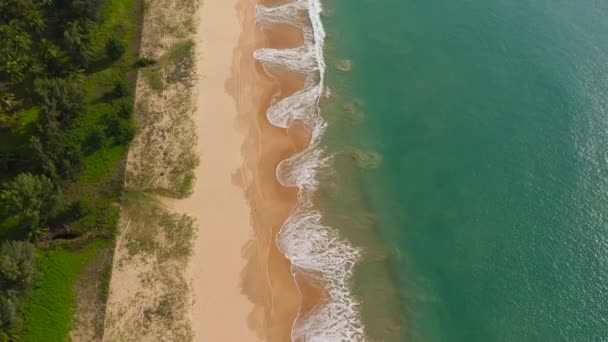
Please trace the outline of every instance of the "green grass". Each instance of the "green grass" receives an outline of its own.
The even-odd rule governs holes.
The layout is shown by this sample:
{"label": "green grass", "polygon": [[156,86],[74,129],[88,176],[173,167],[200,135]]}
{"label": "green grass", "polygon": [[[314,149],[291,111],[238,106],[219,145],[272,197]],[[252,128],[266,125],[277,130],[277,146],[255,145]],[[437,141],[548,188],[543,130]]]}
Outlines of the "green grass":
{"label": "green grass", "polygon": [[156,91],[161,91],[164,89],[164,85],[160,71],[158,67],[151,67],[144,69],[143,75],[145,76],[148,83],[151,88]]}
{"label": "green grass", "polygon": [[36,268],[40,276],[37,286],[29,296],[25,298],[22,304],[22,310],[24,322],[21,341],[66,341],[70,330],[72,318],[74,297],[73,284],[78,276],[100,249],[109,245],[106,241],[98,240],[89,244],[82,251],[74,251],[58,247],[47,250],[39,250],[37,254]]}
{"label": "green grass", "polygon": [[[138,37],[141,18],[140,0],[107,0],[103,10],[103,23],[96,27],[91,37],[91,47],[98,59],[96,67],[92,67],[93,71],[85,75],[87,111],[70,132],[70,136],[83,144],[82,150],[89,154],[84,158],[81,176],[69,188],[69,201],[82,200],[89,212],[87,216],[72,224],[71,228],[76,231],[101,233],[106,236],[116,231],[118,216],[117,204],[122,191],[124,162],[128,146],[124,144],[117,144],[113,136],[107,136],[103,144],[99,149],[91,151],[86,141],[97,126],[106,130],[108,117],[117,111],[117,104],[126,100],[132,103],[132,98],[114,98],[110,95],[116,84],[120,82],[134,87],[134,82],[137,70],[133,66],[138,56]],[[116,61],[110,63],[105,56],[105,45],[110,37],[118,39],[127,47],[126,52]],[[120,119],[123,120],[132,120],[132,118]]]}
{"label": "green grass", "polygon": [[111,36],[118,37],[128,44],[137,39],[139,25],[137,25],[140,10],[136,1],[130,0],[108,0],[103,10],[103,21],[102,25],[98,26],[91,37],[93,51],[101,52],[105,48],[105,44]]}
{"label": "green grass", "polygon": [[126,146],[116,145],[109,147],[100,149],[89,156],[85,158],[83,172],[80,178],[81,183],[94,183],[104,179],[108,176],[112,170],[120,166],[120,164],[126,151]]}

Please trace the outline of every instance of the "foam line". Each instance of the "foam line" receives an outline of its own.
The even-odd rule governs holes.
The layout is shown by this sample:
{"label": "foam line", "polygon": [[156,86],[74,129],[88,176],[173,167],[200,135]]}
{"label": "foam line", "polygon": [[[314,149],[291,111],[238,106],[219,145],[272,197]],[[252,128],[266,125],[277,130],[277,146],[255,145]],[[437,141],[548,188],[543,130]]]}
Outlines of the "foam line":
{"label": "foam line", "polygon": [[304,122],[312,131],[311,142],[305,150],[281,162],[276,171],[277,180],[284,186],[294,186],[299,188],[298,204],[284,224],[277,238],[277,245],[291,262],[293,272],[304,272],[307,276],[317,278],[325,285],[329,299],[308,313],[298,315],[292,329],[292,341],[362,341],[366,339],[358,302],[353,296],[350,287],[355,266],[360,256],[360,251],[339,235],[336,229],[323,224],[321,212],[314,207],[313,197],[319,186],[319,173],[330,170],[331,156],[327,155],[320,141],[327,125],[320,114],[319,102],[324,88],[325,63],[323,53],[325,34],[320,16],[322,7],[319,0],[293,0],[276,7],[268,7],[261,5],[256,6],[256,20],[259,25],[288,24],[303,29],[305,43],[302,47],[291,49],[258,49],[253,57],[265,64],[281,67],[290,71],[302,73],[306,76],[305,87],[291,96],[272,104],[267,113],[268,121],[278,127],[287,128],[295,119]]}

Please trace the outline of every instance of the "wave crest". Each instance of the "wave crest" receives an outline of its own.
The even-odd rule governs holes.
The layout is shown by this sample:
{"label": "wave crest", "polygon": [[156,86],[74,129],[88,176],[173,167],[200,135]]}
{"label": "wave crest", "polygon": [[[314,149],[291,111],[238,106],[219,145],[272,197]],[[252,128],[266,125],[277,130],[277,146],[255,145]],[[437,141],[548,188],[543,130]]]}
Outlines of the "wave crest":
{"label": "wave crest", "polygon": [[360,250],[341,237],[336,230],[323,224],[321,212],[314,207],[313,198],[319,186],[319,172],[328,168],[331,160],[320,143],[326,124],[320,114],[319,102],[323,93],[325,66],[323,47],[325,35],[320,16],[322,7],[319,0],[294,0],[276,7],[256,6],[256,20],[258,25],[287,24],[303,29],[305,45],[291,49],[271,49],[265,48],[255,51],[254,58],[262,62],[306,75],[305,87],[291,96],[272,104],[267,113],[268,119],[275,126],[286,128],[295,120],[301,120],[312,132],[311,142],[305,150],[281,162],[276,171],[278,181],[285,186],[295,186],[299,188],[299,202],[277,236],[277,245],[291,262],[293,272],[300,271],[311,277],[317,278],[325,285],[329,298],[305,315],[300,313],[294,323],[291,337],[293,341],[365,341],[364,327],[359,312],[359,303],[353,296],[350,289],[355,265],[360,257]]}

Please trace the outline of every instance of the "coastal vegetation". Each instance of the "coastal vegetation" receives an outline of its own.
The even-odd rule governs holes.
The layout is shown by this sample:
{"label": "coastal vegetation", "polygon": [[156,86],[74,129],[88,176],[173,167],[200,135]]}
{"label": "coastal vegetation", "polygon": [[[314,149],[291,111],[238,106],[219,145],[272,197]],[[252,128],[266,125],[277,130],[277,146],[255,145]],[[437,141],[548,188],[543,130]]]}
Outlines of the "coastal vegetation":
{"label": "coastal vegetation", "polygon": [[[185,341],[192,340],[193,334],[188,317],[188,307],[192,300],[189,283],[184,276],[183,272],[193,251],[193,241],[196,230],[196,225],[193,219],[187,215],[171,212],[153,195],[141,192],[129,192],[124,198],[121,216],[121,234],[116,249],[114,275],[120,278],[122,283],[128,282],[127,288],[115,289],[113,296],[108,303],[105,326],[106,332],[104,336],[109,340],[123,341],[140,340]],[[124,295],[124,290],[134,290],[135,296]]]}
{"label": "coastal vegetation", "polygon": [[191,194],[195,179],[195,170],[199,162],[196,146],[198,140],[193,115],[196,109],[193,93],[196,76],[196,57],[193,36],[196,27],[194,18],[198,4],[197,0],[144,0],[145,13],[141,36],[140,57],[136,63],[139,73],[136,85],[133,115],[137,131],[130,145],[125,170],[125,191],[120,209],[119,232],[115,244],[103,332],[104,339],[112,341],[135,341],[148,340],[171,341],[188,341],[193,339],[193,330],[190,323],[190,309],[193,300],[191,286],[187,272],[198,225],[191,216],[173,210],[176,204]]}
{"label": "coastal vegetation", "polygon": [[[72,329],[75,310],[81,314],[82,301],[98,301],[88,334],[91,338],[103,333],[103,315],[108,288],[112,246],[118,225],[127,149],[136,132],[132,112],[137,68],[152,62],[138,59],[142,7],[139,0],[0,0],[0,138],[0,340],[66,340]],[[90,284],[102,284],[101,290],[92,297],[80,299],[80,292],[90,290]]]}

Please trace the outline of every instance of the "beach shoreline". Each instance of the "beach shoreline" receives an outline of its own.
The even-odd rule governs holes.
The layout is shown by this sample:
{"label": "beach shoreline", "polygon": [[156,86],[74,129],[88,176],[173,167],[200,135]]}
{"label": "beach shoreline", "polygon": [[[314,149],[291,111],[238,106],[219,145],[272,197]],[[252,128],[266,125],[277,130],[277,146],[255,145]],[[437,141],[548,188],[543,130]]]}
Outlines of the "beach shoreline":
{"label": "beach shoreline", "polygon": [[[197,170],[197,180],[192,197],[175,205],[177,210],[186,212],[197,219],[199,230],[189,271],[192,278],[194,301],[192,320],[195,340],[286,341],[291,340],[292,328],[302,306],[301,290],[310,299],[320,292],[316,286],[297,286],[292,271],[291,263],[277,246],[277,236],[298,201],[298,189],[281,186],[276,177],[276,168],[280,162],[302,150],[308,145],[310,134],[304,126],[296,124],[287,129],[272,126],[265,115],[273,101],[293,94],[305,86],[302,75],[286,73],[270,76],[253,57],[254,50],[263,47],[295,47],[303,44],[302,32],[291,27],[259,29],[255,23],[255,0],[207,0],[201,9],[197,41],[199,60],[196,123],[201,164]],[[307,307],[314,307],[314,302],[307,298]]]}
{"label": "beach shoreline", "polygon": [[303,43],[301,31],[291,27],[277,32],[276,28],[261,30],[255,21],[255,7],[258,2],[254,0],[240,0],[238,6],[242,27],[238,46],[235,51],[233,76],[237,86],[233,93],[238,106],[239,126],[244,130],[246,137],[242,150],[245,161],[243,172],[249,176],[242,186],[250,206],[254,235],[244,252],[248,262],[242,274],[243,291],[255,306],[250,316],[251,326],[267,341],[291,341],[292,328],[302,304],[302,296],[295,282],[290,262],[278,247],[276,240],[281,228],[298,202],[298,189],[281,186],[276,177],[276,168],[281,161],[300,151],[307,145],[309,134],[303,127],[287,130],[271,125],[267,118],[267,111],[273,101],[289,96],[303,87],[303,76],[288,73],[280,77],[268,75],[260,63],[253,58],[254,51],[263,47],[275,46],[280,47],[298,46]]}

